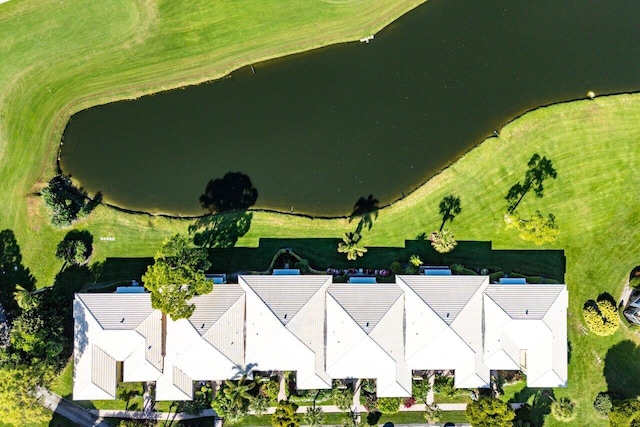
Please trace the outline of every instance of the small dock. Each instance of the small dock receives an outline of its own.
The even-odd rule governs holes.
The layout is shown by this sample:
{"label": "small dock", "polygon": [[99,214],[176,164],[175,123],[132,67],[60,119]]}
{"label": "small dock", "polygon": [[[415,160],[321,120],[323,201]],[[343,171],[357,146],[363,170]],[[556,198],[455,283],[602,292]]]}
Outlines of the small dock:
{"label": "small dock", "polygon": [[374,35],[369,35],[369,36],[362,38],[358,41],[365,43],[370,43],[368,42],[374,39]]}

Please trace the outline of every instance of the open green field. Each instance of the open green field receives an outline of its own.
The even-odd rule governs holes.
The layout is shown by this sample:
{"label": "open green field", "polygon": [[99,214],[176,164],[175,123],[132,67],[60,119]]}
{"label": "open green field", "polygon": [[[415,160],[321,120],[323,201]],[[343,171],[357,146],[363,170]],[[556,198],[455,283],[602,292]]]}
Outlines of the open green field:
{"label": "open green field", "polygon": [[[0,133],[0,228],[14,230],[27,265],[43,287],[51,283],[62,263],[54,258],[55,247],[67,231],[52,229],[39,198],[33,194],[54,174],[58,142],[69,115],[88,106],[216,78],[239,66],[267,58],[370,35],[417,4],[418,0],[326,1],[271,0],[199,1],[53,1],[13,0],[0,6]],[[634,169],[640,162],[640,95],[621,95],[569,103],[536,110],[506,126],[499,138],[491,138],[402,201],[381,211],[372,229],[363,236],[367,246],[400,247],[420,233],[439,228],[438,202],[450,192],[461,197],[462,211],[451,225],[459,240],[492,240],[495,248],[531,249],[533,245],[519,239],[513,230],[506,230],[502,219],[507,189],[523,177],[527,162],[534,152],[552,159],[559,178],[545,182],[545,197],[537,200],[532,193],[525,198],[519,210],[526,215],[538,209],[555,214],[561,231],[558,240],[545,248],[564,249],[567,261],[566,281],[570,292],[569,335],[571,346],[568,389],[555,390],[555,396],[568,396],[576,402],[579,416],[574,425],[606,425],[590,407],[596,393],[610,389],[632,396],[640,395],[640,338],[623,326],[613,337],[601,338],[582,332],[581,305],[605,290],[618,297],[631,268],[638,264],[640,207],[634,193],[640,186],[640,175]],[[88,229],[95,238],[94,259],[152,256],[162,239],[175,232],[186,231],[189,221],[123,213],[101,206],[77,227]],[[250,231],[238,242],[238,246],[257,246],[259,238],[338,237],[353,226],[342,220],[317,220],[255,211]],[[545,425],[561,425],[548,416]],[[101,241],[99,237],[115,237],[114,241]]]}

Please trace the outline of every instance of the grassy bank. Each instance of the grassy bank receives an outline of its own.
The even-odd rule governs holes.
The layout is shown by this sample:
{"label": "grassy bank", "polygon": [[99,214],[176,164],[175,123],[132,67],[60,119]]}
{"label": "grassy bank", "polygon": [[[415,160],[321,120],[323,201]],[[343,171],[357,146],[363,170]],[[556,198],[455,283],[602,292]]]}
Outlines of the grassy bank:
{"label": "grassy bank", "polygon": [[[46,227],[36,198],[29,196],[54,174],[58,143],[65,125],[73,113],[94,105],[197,83],[219,77],[238,67],[265,59],[359,38],[375,32],[424,0],[326,1],[301,2],[294,0],[271,0],[260,2],[249,0],[211,2],[200,0],[180,2],[145,0],[131,0],[58,2],[51,0],[25,1],[15,0],[0,6],[0,90],[0,204],[2,208],[0,227],[13,229],[22,245],[25,258],[41,282],[49,282],[59,266],[41,258],[42,251],[49,253],[64,234]],[[149,225],[180,228],[160,220],[156,221],[104,212],[92,224],[101,234],[117,230],[116,242],[135,236],[135,243],[98,248],[98,256],[109,254],[135,255],[148,253],[148,246],[160,242],[153,233],[148,233]]]}
{"label": "grassy bank", "polygon": [[[65,231],[51,229],[39,199],[31,194],[53,174],[58,142],[67,118],[74,112],[92,105],[210,79],[239,66],[262,59],[370,34],[421,1],[392,0],[337,2],[264,1],[258,4],[252,0],[167,2],[114,0],[106,3],[83,0],[71,2],[15,0],[0,6],[0,85],[0,227],[14,230],[26,263],[43,287],[50,283],[62,264],[52,256]],[[605,425],[590,408],[597,392],[616,388],[629,396],[640,395],[640,368],[637,336],[623,328],[612,337],[600,338],[582,332],[582,303],[606,290],[618,297],[628,271],[638,263],[640,206],[634,198],[640,179],[634,168],[640,161],[640,95],[623,95],[554,106],[531,112],[505,127],[499,138],[491,138],[401,202],[381,211],[371,230],[364,234],[365,245],[399,247],[422,232],[430,232],[439,227],[438,202],[450,192],[461,197],[462,211],[450,226],[461,240],[492,240],[495,248],[532,248],[504,227],[502,217],[508,187],[522,179],[528,159],[535,153],[551,158],[558,173],[558,180],[545,182],[545,196],[540,200],[529,194],[519,208],[524,215],[537,210],[555,214],[561,231],[558,240],[545,248],[564,248],[567,261],[566,281],[570,291],[569,333],[571,352],[568,389],[556,390],[556,396],[570,396],[577,404],[578,416],[575,425]],[[152,256],[162,239],[175,231],[186,231],[188,221],[126,214],[102,206],[77,227],[88,229],[95,237],[95,258]],[[260,238],[338,237],[352,226],[343,220],[312,220],[293,216],[255,212],[249,233],[238,241],[238,246],[257,246]],[[547,416],[548,425],[561,425]]]}

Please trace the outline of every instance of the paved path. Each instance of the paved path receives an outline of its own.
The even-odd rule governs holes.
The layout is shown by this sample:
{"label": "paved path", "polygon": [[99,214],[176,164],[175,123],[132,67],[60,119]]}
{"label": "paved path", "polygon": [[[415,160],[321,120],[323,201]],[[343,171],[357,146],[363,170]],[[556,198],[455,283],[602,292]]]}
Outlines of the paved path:
{"label": "paved path", "polygon": [[42,397],[43,406],[81,426],[111,427],[101,418],[91,413],[87,410],[78,406],[43,388],[38,388],[37,395]]}

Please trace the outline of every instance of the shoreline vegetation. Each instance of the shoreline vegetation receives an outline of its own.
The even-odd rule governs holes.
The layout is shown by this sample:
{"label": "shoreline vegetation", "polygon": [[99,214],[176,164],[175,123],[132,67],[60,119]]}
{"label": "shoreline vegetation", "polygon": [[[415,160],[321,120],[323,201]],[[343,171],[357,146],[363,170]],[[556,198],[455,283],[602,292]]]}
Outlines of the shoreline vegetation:
{"label": "shoreline vegetation", "polygon": [[[240,66],[275,57],[360,38],[375,32],[422,2],[390,0],[302,4],[295,0],[262,1],[242,0],[233,3],[194,1],[189,5],[152,0],[99,2],[80,0],[72,5],[42,1],[9,2],[0,6],[0,54],[7,60],[0,63],[0,227],[14,231],[24,259],[40,287],[51,285],[62,264],[55,256],[56,246],[70,229],[54,230],[38,193],[56,170],[57,142],[69,117],[83,108],[214,79]],[[531,249],[536,246],[520,240],[514,230],[506,230],[503,220],[506,191],[520,179],[533,153],[551,158],[559,178],[545,185],[544,199],[527,198],[519,208],[526,215],[538,210],[555,214],[560,231],[556,242],[541,247],[566,250],[566,280],[570,294],[568,335],[571,349],[568,388],[554,390],[557,398],[568,396],[576,405],[576,425],[605,426],[607,421],[597,416],[591,404],[598,393],[624,385],[625,397],[640,396],[640,364],[629,354],[639,354],[640,338],[626,326],[608,337],[598,337],[585,330],[581,314],[584,302],[605,291],[618,298],[640,250],[640,208],[633,190],[640,187],[640,176],[635,169],[640,162],[640,94],[626,94],[569,102],[536,109],[506,124],[497,138],[488,138],[402,200],[381,210],[371,229],[363,233],[364,246],[402,246],[405,240],[436,230],[441,221],[437,203],[452,191],[463,201],[464,209],[449,226],[460,240],[491,240],[495,249]],[[126,213],[101,205],[87,218],[75,223],[73,228],[90,231],[95,238],[92,263],[109,257],[152,257],[167,236],[186,232],[190,221]],[[235,246],[256,247],[260,238],[339,238],[353,226],[345,219],[315,219],[254,210],[250,229]],[[544,425],[563,425],[547,415]]]}

